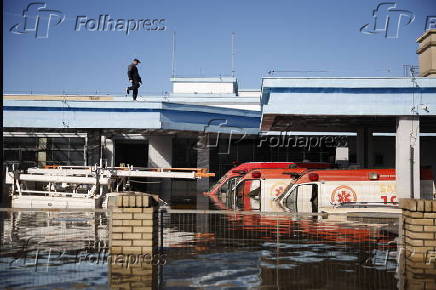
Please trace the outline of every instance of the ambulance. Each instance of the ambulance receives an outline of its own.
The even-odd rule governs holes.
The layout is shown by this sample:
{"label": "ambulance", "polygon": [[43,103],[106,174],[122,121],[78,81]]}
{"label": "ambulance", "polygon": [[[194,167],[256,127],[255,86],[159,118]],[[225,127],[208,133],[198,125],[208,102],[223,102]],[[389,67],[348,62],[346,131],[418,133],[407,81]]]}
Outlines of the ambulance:
{"label": "ambulance", "polygon": [[[378,215],[380,219],[376,222],[371,218],[369,223],[364,213],[357,215],[358,219],[353,221],[353,227],[351,227],[347,215],[337,215],[331,212],[322,211],[327,214],[315,212],[317,215],[311,215],[312,209],[306,212],[310,214],[297,219],[289,215],[290,211],[280,203],[282,197],[297,184],[303,184],[300,179],[311,173],[317,173],[327,171],[339,172],[339,170],[317,170],[302,168],[279,169],[264,168],[251,170],[241,177],[235,186],[229,188],[225,191],[221,191],[216,195],[210,196],[212,202],[215,207],[227,211],[226,216],[229,222],[242,227],[248,232],[255,232],[256,236],[264,234],[266,239],[272,235],[289,236],[311,236],[321,240],[348,242],[370,242],[376,239],[387,242],[392,240],[392,235],[387,228],[388,224],[398,222],[398,206],[395,211],[385,210],[383,215]],[[341,221],[346,221],[342,226]]]}
{"label": "ambulance", "polygon": [[[398,205],[398,197],[396,193],[396,180],[395,169],[352,169],[350,170],[312,170],[301,175],[296,181],[291,183],[285,191],[276,199],[284,210],[293,213],[324,213],[373,212],[399,212]],[[433,199],[435,190],[431,169],[421,169],[421,196]]]}
{"label": "ambulance", "polygon": [[233,168],[226,173],[208,192],[205,192],[205,195],[209,196],[218,195],[222,191],[227,191],[227,189],[235,186],[240,177],[255,169],[280,168],[284,169],[293,168],[305,168],[314,169],[333,168],[334,164],[319,162],[246,162],[248,163],[243,163],[238,166]]}
{"label": "ambulance", "polygon": [[272,212],[283,211],[279,205],[275,200],[280,196],[291,183],[296,182],[297,179],[310,169],[304,168],[258,168],[250,171],[241,176],[234,184],[230,184],[225,190],[220,191],[217,195],[218,202],[216,204],[221,209],[227,209],[247,211],[253,211]]}

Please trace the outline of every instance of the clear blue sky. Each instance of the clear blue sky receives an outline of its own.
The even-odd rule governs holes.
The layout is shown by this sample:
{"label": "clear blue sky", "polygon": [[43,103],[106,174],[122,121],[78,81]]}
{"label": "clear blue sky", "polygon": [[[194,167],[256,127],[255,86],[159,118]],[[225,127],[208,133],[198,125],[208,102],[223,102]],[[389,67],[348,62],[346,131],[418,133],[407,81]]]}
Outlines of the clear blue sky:
{"label": "clear blue sky", "polygon": [[[236,32],[235,53],[235,66],[240,88],[259,88],[262,77],[270,70],[329,71],[325,73],[286,73],[291,76],[402,76],[402,64],[417,64],[416,39],[425,29],[426,16],[436,15],[436,0],[404,0],[396,1],[398,9],[410,10],[417,17],[409,26],[401,25],[398,39],[387,39],[381,34],[367,35],[358,31],[363,25],[372,22],[372,10],[383,1],[365,0],[317,0],[307,1],[285,0],[225,0],[221,1],[203,0],[126,1],[102,0],[70,0],[46,1],[47,9],[61,10],[66,16],[65,22],[50,28],[48,39],[36,39],[32,33],[14,34],[8,31],[15,24],[23,22],[22,11],[31,1],[5,0],[3,10],[4,32],[4,91],[42,91],[46,92],[73,91],[96,91],[121,92],[127,84],[126,69],[132,58],[136,57],[142,60],[140,70],[144,83],[142,92],[161,92],[170,90],[172,32],[176,31],[176,76],[208,76],[229,75],[231,71],[231,33]],[[165,18],[167,29],[163,31],[136,31],[129,34],[115,31],[104,32],[74,31],[77,15],[96,19],[101,14],[108,14],[115,19]]]}

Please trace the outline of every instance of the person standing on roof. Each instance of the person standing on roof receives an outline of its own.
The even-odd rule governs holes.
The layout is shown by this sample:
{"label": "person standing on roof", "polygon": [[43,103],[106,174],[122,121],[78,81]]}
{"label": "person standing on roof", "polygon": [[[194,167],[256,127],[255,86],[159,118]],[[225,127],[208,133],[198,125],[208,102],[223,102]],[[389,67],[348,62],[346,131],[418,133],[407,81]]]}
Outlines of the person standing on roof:
{"label": "person standing on roof", "polygon": [[127,92],[128,96],[130,94],[130,90],[132,90],[132,92],[133,100],[136,101],[137,96],[138,92],[138,88],[141,86],[142,82],[141,78],[138,72],[137,65],[142,62],[135,58],[132,62],[128,67],[128,76],[130,83],[131,81],[131,86],[127,88]]}

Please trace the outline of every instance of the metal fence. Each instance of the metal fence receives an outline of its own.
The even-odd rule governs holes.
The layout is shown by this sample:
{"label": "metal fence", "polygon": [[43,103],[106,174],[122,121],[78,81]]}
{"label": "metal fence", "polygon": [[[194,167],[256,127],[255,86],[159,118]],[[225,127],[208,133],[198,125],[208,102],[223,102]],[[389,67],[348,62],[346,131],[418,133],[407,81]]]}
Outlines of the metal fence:
{"label": "metal fence", "polygon": [[167,256],[167,263],[163,269],[162,278],[164,287],[182,287],[187,284],[193,287],[232,287],[296,289],[395,289],[397,284],[396,276],[397,264],[398,217],[350,216],[300,216],[214,211],[196,211],[173,210],[162,214],[163,241],[164,251]]}
{"label": "metal fence", "polygon": [[8,210],[0,212],[0,288],[35,288],[47,286],[53,287],[72,288],[84,283],[90,286],[94,286],[106,283],[107,265],[100,263],[93,259],[102,253],[108,242],[107,217],[104,212],[98,212],[68,211],[64,212],[24,210]]}
{"label": "metal fence", "polygon": [[[194,287],[201,288],[214,288],[315,289],[396,289],[398,284],[397,265],[397,248],[399,221],[398,217],[367,216],[295,216],[283,214],[260,214],[243,212],[180,210],[169,210],[159,212],[159,254],[163,257],[160,264],[152,271],[157,271],[157,287],[165,289]],[[72,288],[76,287],[111,288],[111,272],[115,270],[100,257],[106,253],[110,238],[109,225],[110,213],[100,210],[87,212],[79,211],[20,211],[8,210],[0,212],[1,221],[0,226],[1,241],[0,260],[0,287],[34,288],[43,287]]]}

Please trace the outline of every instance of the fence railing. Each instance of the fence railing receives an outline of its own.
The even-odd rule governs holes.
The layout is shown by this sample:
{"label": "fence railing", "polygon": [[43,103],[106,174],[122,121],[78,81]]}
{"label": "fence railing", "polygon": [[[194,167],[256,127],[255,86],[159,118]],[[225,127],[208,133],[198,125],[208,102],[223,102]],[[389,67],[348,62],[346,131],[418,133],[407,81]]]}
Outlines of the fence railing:
{"label": "fence railing", "polygon": [[[398,241],[399,217],[382,215],[337,215],[333,216],[319,215],[260,214],[249,212],[192,210],[169,210],[160,210],[157,216],[159,236],[158,240],[159,258],[155,267],[137,269],[158,280],[159,288],[196,287],[200,288],[215,287],[257,287],[290,289],[395,289],[401,278],[398,273]],[[126,259],[120,267],[114,267],[115,256],[108,260],[111,235],[109,228],[111,213],[106,210],[87,211],[73,210],[5,210],[0,210],[0,237],[1,241],[0,260],[0,287],[72,287],[83,285],[88,287],[109,286],[118,275],[126,275],[122,267],[130,267]]]}

